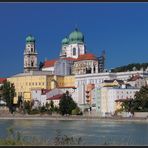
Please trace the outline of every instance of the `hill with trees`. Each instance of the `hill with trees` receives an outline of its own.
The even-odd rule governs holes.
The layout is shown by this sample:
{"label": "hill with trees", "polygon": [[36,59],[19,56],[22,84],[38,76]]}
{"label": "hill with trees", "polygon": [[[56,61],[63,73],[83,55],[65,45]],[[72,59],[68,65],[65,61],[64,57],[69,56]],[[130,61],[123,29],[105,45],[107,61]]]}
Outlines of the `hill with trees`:
{"label": "hill with trees", "polygon": [[138,63],[131,63],[133,64],[129,64],[124,66],[117,67],[113,69],[111,69],[111,72],[122,72],[131,71],[142,70],[140,69],[146,70],[148,67],[148,63],[140,63],[142,64]]}

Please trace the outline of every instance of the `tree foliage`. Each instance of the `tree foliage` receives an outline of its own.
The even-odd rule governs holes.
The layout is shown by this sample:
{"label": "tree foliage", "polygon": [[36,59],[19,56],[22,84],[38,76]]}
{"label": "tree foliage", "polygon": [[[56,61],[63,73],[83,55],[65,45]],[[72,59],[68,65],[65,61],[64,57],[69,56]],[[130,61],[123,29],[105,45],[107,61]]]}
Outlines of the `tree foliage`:
{"label": "tree foliage", "polygon": [[5,101],[7,106],[9,107],[13,105],[13,100],[16,95],[14,84],[9,82],[10,81],[8,81],[4,82],[4,83],[1,87],[2,93],[2,97],[4,101]]}
{"label": "tree foliage", "polygon": [[135,69],[136,70],[140,70],[142,67],[144,71],[145,69],[146,71],[147,66],[148,68],[148,63],[140,63],[142,64],[138,63],[133,63],[131,64],[130,64],[123,66],[118,67],[111,70],[113,72],[120,72],[133,71]]}
{"label": "tree foliage", "polygon": [[63,95],[63,96],[60,101],[59,104],[59,111],[62,115],[69,114],[69,115],[73,112],[71,111],[77,107],[77,105],[73,100],[71,96],[70,96],[68,91],[64,94]]}
{"label": "tree foliage", "polygon": [[141,87],[141,88],[139,92],[136,92],[135,97],[135,99],[133,101],[133,107],[135,111],[148,111],[148,86],[145,86]]}
{"label": "tree foliage", "polygon": [[122,103],[122,105],[125,111],[132,112],[140,111],[145,112],[147,112],[148,110],[148,86],[145,86],[141,87],[140,91],[136,92],[135,97],[134,99],[125,101]]}

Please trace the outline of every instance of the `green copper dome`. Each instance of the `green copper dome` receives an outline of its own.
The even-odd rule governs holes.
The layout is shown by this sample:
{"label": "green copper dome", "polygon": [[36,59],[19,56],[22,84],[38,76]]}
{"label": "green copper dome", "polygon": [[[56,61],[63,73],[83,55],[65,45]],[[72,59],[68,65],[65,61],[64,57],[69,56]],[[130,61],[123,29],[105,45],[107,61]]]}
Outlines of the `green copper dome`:
{"label": "green copper dome", "polygon": [[28,37],[27,35],[26,42],[35,42],[35,38],[31,35],[29,35]]}
{"label": "green copper dome", "polygon": [[66,37],[62,40],[62,44],[65,45],[69,43],[69,39]]}
{"label": "green copper dome", "polygon": [[77,28],[69,35],[69,39],[70,43],[83,43],[84,41],[84,36]]}

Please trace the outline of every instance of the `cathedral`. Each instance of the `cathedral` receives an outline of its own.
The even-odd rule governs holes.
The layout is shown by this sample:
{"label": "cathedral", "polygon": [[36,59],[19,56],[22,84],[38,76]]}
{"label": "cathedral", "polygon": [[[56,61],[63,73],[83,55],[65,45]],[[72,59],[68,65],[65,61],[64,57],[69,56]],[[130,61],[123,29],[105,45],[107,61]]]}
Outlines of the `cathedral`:
{"label": "cathedral", "polygon": [[53,74],[58,75],[73,75],[86,74],[103,72],[104,68],[105,57],[105,53],[104,50],[102,54],[100,57],[96,57],[94,54],[90,53],[87,52],[87,50],[84,39],[84,35],[76,28],[74,31],[69,34],[69,36],[64,38],[61,43],[61,49],[60,54],[58,59],[48,60],[45,61],[43,66],[42,71],[49,71]]}

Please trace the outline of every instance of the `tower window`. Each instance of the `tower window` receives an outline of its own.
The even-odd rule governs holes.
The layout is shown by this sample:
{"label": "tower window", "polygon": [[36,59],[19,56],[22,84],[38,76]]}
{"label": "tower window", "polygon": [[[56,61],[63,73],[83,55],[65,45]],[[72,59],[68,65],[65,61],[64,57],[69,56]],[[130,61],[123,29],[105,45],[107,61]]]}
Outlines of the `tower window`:
{"label": "tower window", "polygon": [[33,52],[33,48],[31,48],[31,52]]}
{"label": "tower window", "polygon": [[76,48],[73,48],[73,55],[76,55]]}
{"label": "tower window", "polygon": [[31,65],[32,68],[34,64],[34,63],[32,60]]}

